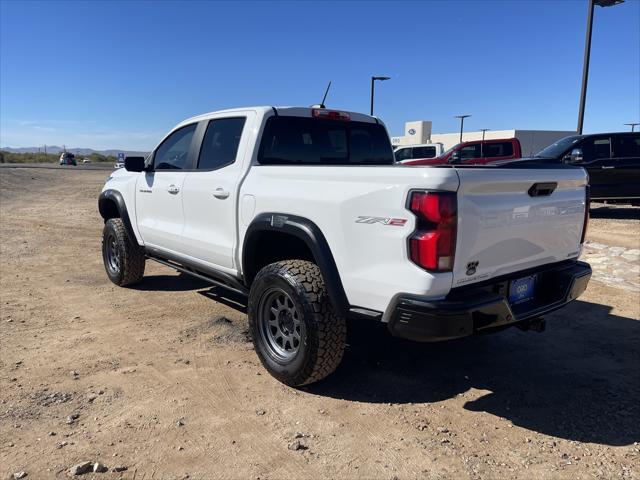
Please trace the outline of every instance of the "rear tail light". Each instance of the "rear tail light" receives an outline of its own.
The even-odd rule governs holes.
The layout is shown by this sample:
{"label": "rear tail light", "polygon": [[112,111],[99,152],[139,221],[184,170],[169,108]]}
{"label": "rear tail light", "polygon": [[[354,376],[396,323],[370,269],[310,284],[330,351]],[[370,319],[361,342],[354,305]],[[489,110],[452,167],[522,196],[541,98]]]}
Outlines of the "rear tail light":
{"label": "rear tail light", "polygon": [[350,117],[349,113],[340,111],[329,110],[323,109],[312,109],[312,117],[325,119],[336,120],[349,121]]}
{"label": "rear tail light", "polygon": [[411,192],[408,208],[417,216],[416,230],[409,240],[409,253],[411,260],[419,266],[428,270],[437,271],[452,271],[454,262],[457,226],[457,202],[455,193],[447,192]]}
{"label": "rear tail light", "polygon": [[588,184],[585,188],[585,212],[582,231],[581,239],[580,244],[584,244],[588,227],[590,211],[590,188]]}

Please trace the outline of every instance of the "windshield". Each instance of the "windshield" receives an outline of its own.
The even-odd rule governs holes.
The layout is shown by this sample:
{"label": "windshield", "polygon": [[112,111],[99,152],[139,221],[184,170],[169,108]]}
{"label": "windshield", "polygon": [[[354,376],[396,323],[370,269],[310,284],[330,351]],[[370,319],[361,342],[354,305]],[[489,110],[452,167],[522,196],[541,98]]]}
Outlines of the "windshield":
{"label": "windshield", "polygon": [[533,157],[537,158],[558,158],[567,150],[573,145],[583,138],[580,136],[570,136],[561,139],[554,143],[548,146],[539,152]]}
{"label": "windshield", "polygon": [[258,162],[263,165],[280,165],[291,164],[314,165],[392,165],[395,160],[387,132],[381,124],[362,122],[329,120],[301,117],[276,116],[268,119],[263,135],[258,156]]}

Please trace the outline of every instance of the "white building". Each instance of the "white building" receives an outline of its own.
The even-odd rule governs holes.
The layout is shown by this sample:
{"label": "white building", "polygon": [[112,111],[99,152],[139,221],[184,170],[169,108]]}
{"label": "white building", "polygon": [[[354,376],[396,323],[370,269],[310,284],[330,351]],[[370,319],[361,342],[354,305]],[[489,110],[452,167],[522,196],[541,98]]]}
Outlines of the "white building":
{"label": "white building", "polygon": [[[555,131],[511,129],[507,130],[486,130],[485,139],[498,139],[517,138],[521,144],[523,156],[531,156],[563,137],[576,134],[576,131]],[[397,146],[428,143],[442,143],[445,151],[460,142],[460,132],[453,133],[437,134],[431,133],[432,121],[414,121],[405,123],[405,136],[391,137],[392,145]],[[484,137],[482,131],[463,132],[462,141],[469,141],[480,140]]]}
{"label": "white building", "polygon": [[432,133],[431,131],[432,127],[432,121],[413,121],[405,123],[405,136],[391,137],[392,144],[395,146],[400,146],[420,144],[428,143],[432,143],[430,140]]}

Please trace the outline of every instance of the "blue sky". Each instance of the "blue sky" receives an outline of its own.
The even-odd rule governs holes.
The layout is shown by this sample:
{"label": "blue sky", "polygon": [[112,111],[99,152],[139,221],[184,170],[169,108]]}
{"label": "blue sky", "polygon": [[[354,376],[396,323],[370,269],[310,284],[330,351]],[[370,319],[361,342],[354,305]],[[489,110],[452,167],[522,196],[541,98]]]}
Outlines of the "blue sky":
{"label": "blue sky", "polygon": [[[574,130],[576,126],[588,0],[513,0],[394,2],[156,2],[93,1],[77,2],[0,1],[0,146],[35,146],[47,143],[73,147],[151,149],[168,129],[188,116],[223,108],[253,105],[308,105],[319,102],[328,80],[334,81],[327,103],[328,107],[368,112],[370,75],[387,75],[393,79],[376,86],[376,112],[387,124],[391,135],[402,133],[405,120],[432,119],[434,132],[453,132],[459,127],[452,115],[469,113],[464,130],[509,128]],[[611,8],[596,7],[585,132],[626,130],[622,123],[640,120],[640,0],[630,0]]]}

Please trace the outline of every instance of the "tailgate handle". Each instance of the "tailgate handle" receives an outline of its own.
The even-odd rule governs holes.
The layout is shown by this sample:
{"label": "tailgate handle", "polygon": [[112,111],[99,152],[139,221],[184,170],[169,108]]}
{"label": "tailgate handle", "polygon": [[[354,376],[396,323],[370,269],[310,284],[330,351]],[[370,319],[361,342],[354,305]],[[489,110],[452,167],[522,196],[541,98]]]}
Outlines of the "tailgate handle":
{"label": "tailgate handle", "polygon": [[532,197],[547,196],[551,195],[557,186],[557,182],[548,182],[544,183],[536,183],[531,186],[528,191],[528,194]]}

